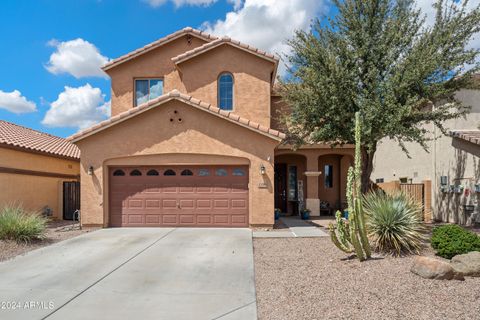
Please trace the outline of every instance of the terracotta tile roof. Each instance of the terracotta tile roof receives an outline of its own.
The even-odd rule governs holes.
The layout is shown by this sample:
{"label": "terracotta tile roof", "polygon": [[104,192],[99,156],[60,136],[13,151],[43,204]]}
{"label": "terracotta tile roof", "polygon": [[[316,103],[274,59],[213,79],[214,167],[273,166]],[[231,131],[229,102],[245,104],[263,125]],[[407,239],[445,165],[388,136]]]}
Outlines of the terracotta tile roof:
{"label": "terracotta tile roof", "polygon": [[24,149],[28,152],[29,151],[48,154],[56,156],[74,159],[80,159],[80,151],[77,146],[73,144],[66,139],[37,131],[5,121],[0,120],[0,147],[1,145]]}
{"label": "terracotta tile roof", "polygon": [[475,144],[480,145],[480,130],[453,130],[455,131],[450,131],[450,135],[454,137],[468,141]]}
{"label": "terracotta tile roof", "polygon": [[177,64],[210,50],[224,44],[228,44],[268,60],[271,61],[277,65],[279,60],[279,58],[274,55],[261,50],[257,48],[251,46],[232,39],[225,36],[226,37],[219,38],[215,40],[181,54],[170,59]]}
{"label": "terracotta tile roof", "polygon": [[175,99],[191,106],[219,117],[259,133],[280,141],[285,138],[285,134],[273,129],[266,127],[230,112],[215,107],[210,104],[203,102],[188,95],[180,93],[177,89],[170,92],[148,102],[112,117],[89,128],[79,132],[67,138],[69,141],[76,142],[107,128],[144,112],[160,105],[164,103]]}
{"label": "terracotta tile roof", "polygon": [[199,30],[194,29],[190,27],[187,27],[183,29],[175,32],[142,47],[110,61],[102,67],[103,70],[107,70],[113,67],[129,60],[133,58],[148,52],[182,36],[188,34],[195,36],[207,41],[212,41],[218,38],[214,36]]}

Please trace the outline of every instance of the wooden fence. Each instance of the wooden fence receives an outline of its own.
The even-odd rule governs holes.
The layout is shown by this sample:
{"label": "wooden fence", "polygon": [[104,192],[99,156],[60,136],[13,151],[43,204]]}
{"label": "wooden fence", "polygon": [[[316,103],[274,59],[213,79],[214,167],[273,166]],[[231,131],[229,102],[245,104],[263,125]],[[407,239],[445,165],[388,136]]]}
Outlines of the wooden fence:
{"label": "wooden fence", "polygon": [[394,181],[382,183],[377,183],[376,186],[384,191],[388,194],[392,194],[398,192],[402,192],[416,200],[423,208],[422,217],[425,222],[431,222],[432,220],[431,196],[432,192],[431,187],[431,180],[426,180],[419,183],[401,183],[398,181]]}

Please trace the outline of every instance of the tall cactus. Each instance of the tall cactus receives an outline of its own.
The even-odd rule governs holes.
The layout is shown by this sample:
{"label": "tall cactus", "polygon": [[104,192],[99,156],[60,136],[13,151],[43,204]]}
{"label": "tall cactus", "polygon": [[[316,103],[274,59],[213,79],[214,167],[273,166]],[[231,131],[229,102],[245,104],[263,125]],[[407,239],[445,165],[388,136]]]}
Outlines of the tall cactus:
{"label": "tall cactus", "polygon": [[361,124],[360,114],[357,112],[355,115],[355,160],[354,167],[349,167],[348,171],[346,192],[348,207],[349,217],[348,221],[343,219],[340,211],[336,211],[336,227],[332,224],[329,225],[330,235],[333,243],[341,250],[347,253],[355,253],[360,262],[371,257],[371,250],[366,231],[364,219],[361,190]]}

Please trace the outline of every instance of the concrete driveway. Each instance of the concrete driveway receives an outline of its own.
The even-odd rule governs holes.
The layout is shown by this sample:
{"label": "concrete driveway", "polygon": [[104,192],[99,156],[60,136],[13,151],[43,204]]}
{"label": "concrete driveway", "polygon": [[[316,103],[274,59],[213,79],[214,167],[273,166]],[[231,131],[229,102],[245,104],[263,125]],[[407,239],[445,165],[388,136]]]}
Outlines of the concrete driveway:
{"label": "concrete driveway", "polygon": [[127,228],[99,230],[37,250],[0,264],[0,319],[203,319],[256,319],[256,304],[251,231],[247,229]]}

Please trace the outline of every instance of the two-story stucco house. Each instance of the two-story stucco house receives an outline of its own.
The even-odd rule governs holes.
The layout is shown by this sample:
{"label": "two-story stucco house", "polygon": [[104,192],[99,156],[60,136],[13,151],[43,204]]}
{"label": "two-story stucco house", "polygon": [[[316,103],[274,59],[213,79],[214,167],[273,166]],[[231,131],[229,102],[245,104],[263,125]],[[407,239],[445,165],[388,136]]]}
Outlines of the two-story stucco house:
{"label": "two-story stucco house", "polygon": [[326,145],[311,145],[294,151],[282,142],[286,136],[279,129],[276,114],[284,105],[273,89],[279,60],[275,56],[226,37],[219,38],[191,28],[185,28],[110,62],[102,68],[111,78],[111,118],[69,137],[81,150],[81,195],[82,223],[87,226],[195,226],[222,227],[273,226],[275,208],[294,215],[300,207],[308,207],[314,216],[320,214],[320,203],[328,203],[331,209],[340,208],[345,200],[346,171],[352,161],[353,147],[332,148]]}

